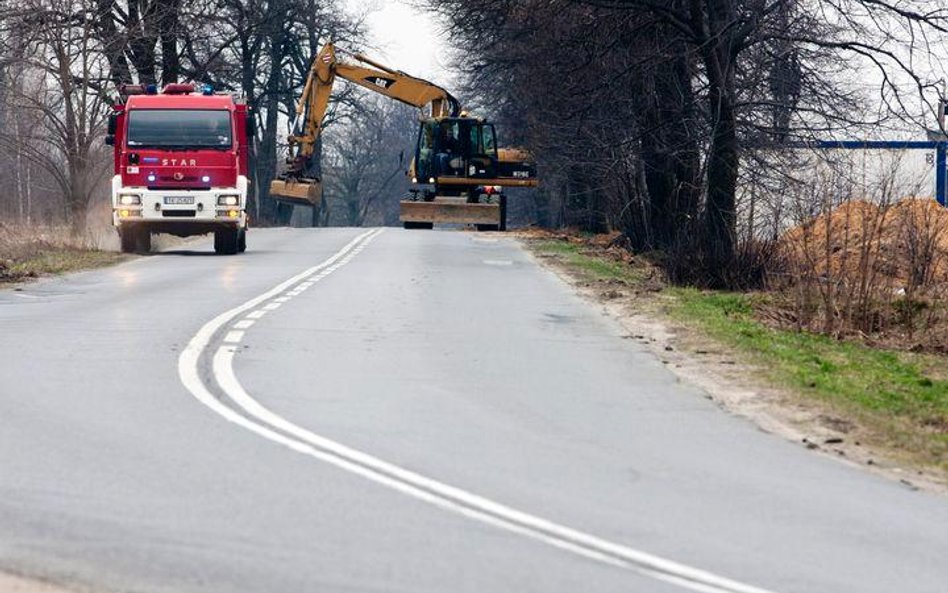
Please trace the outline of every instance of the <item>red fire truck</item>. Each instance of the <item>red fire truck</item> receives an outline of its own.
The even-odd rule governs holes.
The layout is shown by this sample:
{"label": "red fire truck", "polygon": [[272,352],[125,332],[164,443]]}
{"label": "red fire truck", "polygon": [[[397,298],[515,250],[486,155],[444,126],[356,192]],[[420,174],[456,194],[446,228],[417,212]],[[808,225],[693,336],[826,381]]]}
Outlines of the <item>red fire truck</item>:
{"label": "red fire truck", "polygon": [[213,233],[215,253],[234,254],[246,250],[246,234],[249,220],[246,211],[252,130],[252,122],[246,104],[229,95],[214,93],[208,86],[197,90],[193,84],[169,84],[159,91],[154,85],[125,85],[110,117],[106,142],[114,147],[114,176],[112,180],[113,225],[118,229],[122,252],[146,252],[150,250],[152,234],[167,233],[182,237]]}

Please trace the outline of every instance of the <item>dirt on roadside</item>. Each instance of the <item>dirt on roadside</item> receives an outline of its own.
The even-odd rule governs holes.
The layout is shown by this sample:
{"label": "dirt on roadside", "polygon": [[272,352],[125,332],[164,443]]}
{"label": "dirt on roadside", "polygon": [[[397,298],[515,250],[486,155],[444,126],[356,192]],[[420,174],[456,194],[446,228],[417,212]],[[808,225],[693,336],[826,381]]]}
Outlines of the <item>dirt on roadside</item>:
{"label": "dirt on roadside", "polygon": [[788,230],[781,238],[780,244],[784,255],[799,266],[812,268],[815,272],[835,278],[855,277],[866,273],[865,266],[871,268],[876,283],[883,279],[904,288],[919,272],[920,259],[924,257],[932,269],[927,271],[926,280],[938,282],[948,281],[948,210],[929,198],[906,198],[892,204],[883,206],[864,200],[849,200],[830,211]]}

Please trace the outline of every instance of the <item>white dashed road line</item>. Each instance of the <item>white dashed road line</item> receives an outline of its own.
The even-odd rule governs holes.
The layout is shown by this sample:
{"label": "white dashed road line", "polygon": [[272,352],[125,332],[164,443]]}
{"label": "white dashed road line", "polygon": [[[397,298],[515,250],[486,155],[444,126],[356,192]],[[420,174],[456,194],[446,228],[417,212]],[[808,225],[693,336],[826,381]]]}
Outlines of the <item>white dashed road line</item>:
{"label": "white dashed road line", "polygon": [[238,343],[243,338],[245,331],[231,331],[226,334],[223,340],[226,343]]}

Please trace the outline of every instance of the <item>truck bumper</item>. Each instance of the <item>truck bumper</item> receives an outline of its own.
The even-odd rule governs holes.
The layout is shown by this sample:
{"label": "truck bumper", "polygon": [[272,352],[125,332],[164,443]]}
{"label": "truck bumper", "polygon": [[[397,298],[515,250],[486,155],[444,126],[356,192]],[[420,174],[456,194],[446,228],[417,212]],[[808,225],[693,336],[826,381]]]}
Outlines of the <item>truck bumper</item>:
{"label": "truck bumper", "polygon": [[[221,228],[231,227],[246,228],[248,221],[246,212],[247,178],[239,175],[237,187],[194,190],[178,189],[156,190],[138,187],[122,187],[120,176],[115,176],[112,185],[112,222],[115,227],[136,226],[147,227],[153,232],[185,236],[208,233]],[[236,198],[236,204],[222,204],[221,200],[231,196]],[[133,203],[123,203],[122,196],[130,196]]]}

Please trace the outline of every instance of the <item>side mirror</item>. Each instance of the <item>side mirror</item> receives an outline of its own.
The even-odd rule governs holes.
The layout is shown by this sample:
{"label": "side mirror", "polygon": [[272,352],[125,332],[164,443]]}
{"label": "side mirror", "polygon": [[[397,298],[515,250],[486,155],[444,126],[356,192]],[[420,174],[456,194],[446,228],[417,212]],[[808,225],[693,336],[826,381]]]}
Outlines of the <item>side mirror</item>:
{"label": "side mirror", "polygon": [[[118,115],[117,113],[113,113],[109,115],[107,134],[114,137],[117,129]],[[114,145],[114,139],[113,142]]]}
{"label": "side mirror", "polygon": [[110,134],[106,136],[104,141],[106,145],[110,146],[114,146],[115,144],[115,138],[114,134]]}

